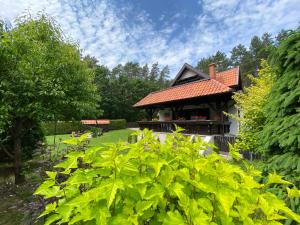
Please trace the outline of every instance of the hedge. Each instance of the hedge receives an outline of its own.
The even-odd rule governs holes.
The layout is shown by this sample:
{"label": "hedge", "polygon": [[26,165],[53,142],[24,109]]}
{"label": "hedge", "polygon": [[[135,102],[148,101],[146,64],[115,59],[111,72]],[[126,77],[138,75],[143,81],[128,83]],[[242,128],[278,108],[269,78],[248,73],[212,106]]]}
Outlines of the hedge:
{"label": "hedge", "polygon": [[126,127],[126,120],[124,119],[113,119],[115,120],[110,120],[110,130],[112,130],[125,129]]}
{"label": "hedge", "polygon": [[[74,131],[84,131],[88,130],[93,129],[92,126],[88,126],[83,124],[82,125],[80,121],[58,121],[56,125],[56,133],[55,130],[55,123],[56,122],[53,121],[49,122],[44,122],[41,124],[42,128],[43,131],[46,136],[48,135],[61,134],[69,134]],[[114,130],[125,129],[126,127],[126,120],[124,119],[116,119],[114,120],[110,120],[109,129],[110,130]]]}
{"label": "hedge", "polygon": [[87,129],[87,126],[80,123],[80,121],[58,121],[56,125],[56,133],[55,130],[55,122],[43,122],[41,126],[43,131],[46,136],[48,135],[61,134],[69,134],[74,131],[83,131]]}

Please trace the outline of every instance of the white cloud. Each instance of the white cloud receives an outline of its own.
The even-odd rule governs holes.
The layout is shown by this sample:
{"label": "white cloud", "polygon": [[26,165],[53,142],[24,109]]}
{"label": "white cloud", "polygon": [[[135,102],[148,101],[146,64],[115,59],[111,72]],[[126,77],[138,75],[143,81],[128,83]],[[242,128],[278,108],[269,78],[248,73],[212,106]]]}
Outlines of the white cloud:
{"label": "white cloud", "polygon": [[[0,0],[0,17],[10,20],[28,10],[33,14],[39,11],[43,10],[54,18],[61,26],[66,35],[79,43],[84,52],[97,57],[101,63],[110,67],[129,61],[133,61],[150,64],[157,61],[162,64],[168,64],[174,74],[184,62],[194,64],[202,57],[212,54],[218,50],[227,52],[234,46],[240,43],[248,44],[252,35],[260,35],[264,32],[276,33],[283,28],[293,28],[298,25],[300,6],[298,0],[269,0],[261,1],[249,0],[245,1],[239,0],[203,0],[199,1],[203,11],[197,15],[194,22],[190,26],[180,27],[178,21],[182,15],[178,12],[168,22],[163,14],[158,21],[163,24],[162,29],[158,31],[146,11],[133,12],[134,6],[129,4],[115,6],[110,0],[88,0],[84,1],[60,0]],[[174,35],[175,30],[181,30],[181,33]]]}

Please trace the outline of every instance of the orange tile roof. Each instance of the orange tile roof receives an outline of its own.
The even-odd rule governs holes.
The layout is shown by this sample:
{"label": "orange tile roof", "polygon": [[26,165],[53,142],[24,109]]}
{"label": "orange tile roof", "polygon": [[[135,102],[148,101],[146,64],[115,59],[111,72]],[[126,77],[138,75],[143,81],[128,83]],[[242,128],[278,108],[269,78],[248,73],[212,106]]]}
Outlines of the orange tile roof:
{"label": "orange tile roof", "polygon": [[105,119],[101,119],[103,120],[81,120],[82,125],[83,124],[90,125],[98,125],[96,124],[101,125],[110,124],[110,121]]}
{"label": "orange tile roof", "polygon": [[223,84],[229,87],[236,86],[239,84],[239,67],[237,67],[225,71],[216,73],[216,80],[217,80]]}
{"label": "orange tile roof", "polygon": [[175,101],[185,99],[189,99],[198,97],[205,96],[213,95],[223,93],[230,92],[234,91],[232,89],[216,80],[212,79],[202,80],[171,87],[163,90],[151,93],[141,100],[134,105],[134,107],[138,107],[156,104]]}

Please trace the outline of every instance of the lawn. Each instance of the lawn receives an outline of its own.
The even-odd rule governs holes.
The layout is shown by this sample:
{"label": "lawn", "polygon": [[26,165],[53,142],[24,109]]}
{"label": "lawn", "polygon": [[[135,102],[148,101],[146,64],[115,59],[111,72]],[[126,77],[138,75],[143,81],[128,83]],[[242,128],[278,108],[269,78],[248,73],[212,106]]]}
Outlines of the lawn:
{"label": "lawn", "polygon": [[[92,138],[90,141],[90,146],[97,146],[102,145],[108,143],[115,143],[120,141],[122,142],[127,141],[129,136],[133,131],[128,129],[121,129],[123,130],[118,130],[110,131],[105,133],[101,136],[100,137]],[[71,138],[72,137],[68,134],[63,134],[65,135],[56,135],[56,144],[58,144],[58,148],[61,149],[67,146],[61,142],[63,142],[63,141]],[[54,137],[53,135],[51,136],[46,136],[46,143],[49,145],[53,145],[54,143]]]}

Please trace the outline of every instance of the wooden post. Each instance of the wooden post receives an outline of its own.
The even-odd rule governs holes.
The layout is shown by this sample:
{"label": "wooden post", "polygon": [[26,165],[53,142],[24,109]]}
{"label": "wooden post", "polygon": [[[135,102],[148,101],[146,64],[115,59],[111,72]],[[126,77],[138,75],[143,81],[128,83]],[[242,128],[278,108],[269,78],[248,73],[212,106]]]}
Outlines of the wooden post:
{"label": "wooden post", "polygon": [[148,121],[152,121],[153,116],[154,112],[154,109],[150,108],[149,108],[145,110],[147,111],[146,112],[148,116],[147,119]]}

